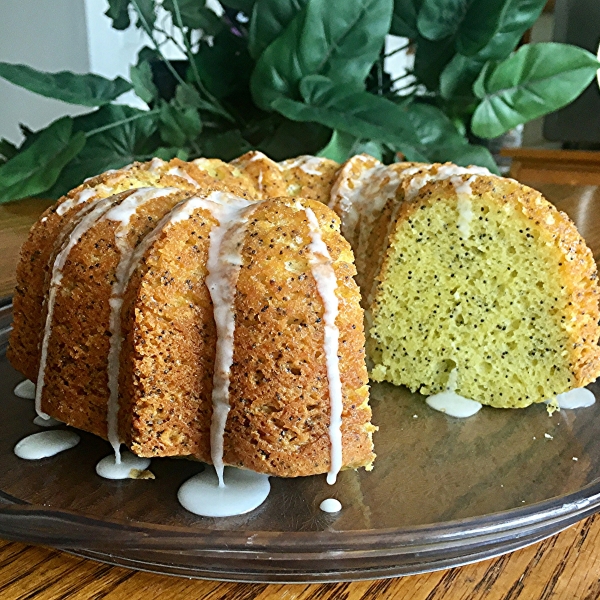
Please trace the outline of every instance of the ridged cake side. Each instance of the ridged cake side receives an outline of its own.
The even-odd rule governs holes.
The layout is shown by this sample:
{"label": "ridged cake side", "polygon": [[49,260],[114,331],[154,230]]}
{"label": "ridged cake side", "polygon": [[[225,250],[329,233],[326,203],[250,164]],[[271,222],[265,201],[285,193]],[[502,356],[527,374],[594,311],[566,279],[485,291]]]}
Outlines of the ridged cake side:
{"label": "ridged cake side", "polygon": [[[330,439],[328,430],[330,410],[329,386],[324,357],[324,308],[311,273],[309,244],[311,240],[303,206],[314,210],[332,258],[338,284],[339,313],[335,323],[340,333],[340,364],[343,401],[342,440],[344,467],[370,466],[374,458],[366,370],[364,362],[364,334],[351,250],[339,233],[339,219],[323,205],[315,201],[278,199],[258,203],[245,227],[240,247],[242,265],[236,284],[233,359],[230,376],[230,410],[224,435],[224,462],[264,473],[289,477],[328,472],[330,464]],[[123,344],[121,380],[121,436],[136,453],[143,456],[190,455],[211,463],[210,428],[216,333],[212,302],[206,287],[208,239],[217,222],[211,212],[199,207],[187,219],[166,225],[146,252],[130,283],[124,300],[122,324],[129,329]]]}

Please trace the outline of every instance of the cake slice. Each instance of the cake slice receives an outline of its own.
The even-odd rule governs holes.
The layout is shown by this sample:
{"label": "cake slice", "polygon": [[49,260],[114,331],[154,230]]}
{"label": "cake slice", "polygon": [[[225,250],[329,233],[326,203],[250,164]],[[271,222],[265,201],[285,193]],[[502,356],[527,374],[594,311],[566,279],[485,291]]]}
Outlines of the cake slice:
{"label": "cake slice", "polygon": [[406,386],[427,395],[447,389],[451,372],[457,377],[456,392],[462,396],[496,407],[525,407],[594,381],[600,373],[598,289],[596,267],[592,254],[570,220],[534,190],[509,179],[495,177],[478,168],[465,169],[451,165],[432,165],[402,178],[390,210],[386,210],[388,235],[383,263],[374,281],[367,352],[373,362],[372,379]]}
{"label": "cake slice", "polygon": [[[335,378],[329,372],[324,342],[327,327],[324,304],[311,265],[313,234],[306,211],[310,212],[330,255],[337,283],[336,295],[338,306],[335,325],[339,333],[338,363],[341,398],[341,467],[369,467],[374,459],[364,351],[364,337],[358,289],[352,278],[355,272],[350,247],[339,233],[339,220],[325,205],[311,200],[271,199],[252,206],[229,194],[218,193],[188,199],[169,212],[139,247],[122,307],[123,340],[120,379],[120,437],[138,456],[193,456],[208,463],[215,461],[214,416],[216,373],[226,372],[229,408],[221,438],[221,462],[270,474],[289,477],[329,472],[332,464],[330,431]],[[238,268],[221,274],[232,283],[234,296],[215,307],[210,293],[211,239],[218,236],[224,208],[239,212],[237,224],[226,237],[240,255],[229,263]],[[228,342],[232,361],[225,370],[219,368],[219,319],[226,319],[220,311],[229,311],[234,335]]]}

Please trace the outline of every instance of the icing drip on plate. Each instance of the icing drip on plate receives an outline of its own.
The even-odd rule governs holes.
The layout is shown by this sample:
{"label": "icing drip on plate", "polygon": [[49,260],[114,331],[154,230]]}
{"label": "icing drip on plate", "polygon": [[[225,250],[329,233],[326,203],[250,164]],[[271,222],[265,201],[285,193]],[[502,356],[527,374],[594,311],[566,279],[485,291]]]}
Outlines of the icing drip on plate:
{"label": "icing drip on plate", "polygon": [[142,458],[137,456],[130,452],[122,452],[120,463],[117,463],[114,454],[110,454],[99,461],[96,466],[96,473],[100,476],[106,479],[116,480],[129,479],[129,478],[136,479],[135,475],[140,472],[146,470],[150,465],[152,461],[148,458]]}
{"label": "icing drip on plate", "polygon": [[477,413],[482,407],[481,403],[456,394],[458,375],[458,371],[456,367],[450,374],[446,391],[427,397],[426,402],[431,408],[456,418],[467,418]]}
{"label": "icing drip on plate", "polygon": [[24,380],[15,387],[13,392],[15,396],[25,399],[31,400],[35,399],[36,395],[36,386],[32,381],[28,380]]}
{"label": "icing drip on plate", "polygon": [[338,313],[338,300],[336,295],[337,281],[330,254],[321,236],[319,223],[315,214],[310,208],[304,207],[298,202],[298,207],[304,211],[308,220],[312,242],[308,245],[311,252],[310,262],[312,274],[315,280],[324,308],[324,350],[327,370],[330,404],[330,418],[329,433],[331,453],[330,466],[326,481],[331,485],[335,483],[338,474],[342,466],[342,435],[341,430],[343,406],[343,400],[339,366],[339,331],[335,323]]}
{"label": "icing drip on plate", "polygon": [[342,504],[336,499],[332,498],[327,498],[321,502],[319,507],[323,512],[330,513],[336,513],[342,510]]}
{"label": "icing drip on plate", "polygon": [[51,430],[33,434],[24,438],[17,443],[14,449],[15,454],[20,458],[28,460],[37,460],[53,456],[61,452],[74,447],[79,443],[80,437],[75,432],[67,430]]}
{"label": "icing drip on plate", "polygon": [[596,402],[595,395],[591,391],[585,388],[576,388],[574,389],[556,396],[556,400],[557,404],[560,409],[569,409],[584,408],[592,406]]}
{"label": "icing drip on plate", "polygon": [[219,482],[219,478],[213,469],[209,467],[202,472],[189,479],[179,488],[177,496],[180,503],[185,509],[197,515],[208,517],[225,517],[245,514],[255,509],[264,502],[270,491],[270,485],[268,476],[250,471],[226,466],[227,486],[222,486]]}
{"label": "icing drip on plate", "polygon": [[64,424],[60,421],[51,417],[47,419],[43,418],[39,416],[36,416],[33,421],[34,424],[38,426],[47,428],[48,427],[52,427]]}

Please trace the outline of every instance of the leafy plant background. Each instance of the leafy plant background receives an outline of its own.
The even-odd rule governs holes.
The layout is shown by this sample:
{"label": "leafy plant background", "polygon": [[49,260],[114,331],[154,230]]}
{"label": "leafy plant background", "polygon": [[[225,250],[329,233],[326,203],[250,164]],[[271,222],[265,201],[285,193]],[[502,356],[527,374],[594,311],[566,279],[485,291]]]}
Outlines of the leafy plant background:
{"label": "leafy plant background", "polygon": [[[254,148],[278,160],[301,154],[316,154],[342,161],[361,151],[391,163],[400,152],[407,160],[431,162],[449,160],[461,165],[477,164],[497,170],[489,151],[475,141],[500,135],[515,126],[556,110],[574,100],[592,81],[600,65],[592,54],[574,46],[552,43],[525,45],[515,51],[524,33],[538,19],[546,0],[220,0],[221,15],[200,0],[108,0],[107,14],[115,29],[141,28],[149,40],[130,69],[130,81],[69,73],[43,73],[22,65],[0,63],[0,77],[39,94],[95,109],[86,115],[60,118],[42,131],[33,132],[22,126],[25,139],[19,149],[6,140],[0,140],[0,203],[34,195],[57,198],[89,176],[139,160],[206,157],[228,160]],[[414,53],[414,68],[394,81],[385,70],[385,38],[388,33],[409,39],[403,49]],[[118,104],[118,98],[132,88],[148,107],[147,111]],[[177,44],[187,60],[171,63],[163,57],[162,45],[169,40]],[[171,16],[168,26],[156,17],[161,6]]]}

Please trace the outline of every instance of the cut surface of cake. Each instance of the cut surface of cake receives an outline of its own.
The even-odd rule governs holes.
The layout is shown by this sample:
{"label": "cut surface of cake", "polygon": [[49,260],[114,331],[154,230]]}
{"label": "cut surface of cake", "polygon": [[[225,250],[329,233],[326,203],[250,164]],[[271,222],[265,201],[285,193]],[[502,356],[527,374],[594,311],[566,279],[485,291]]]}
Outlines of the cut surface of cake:
{"label": "cut surface of cake", "polygon": [[[188,165],[153,162],[101,177],[64,199],[41,218],[59,215],[41,237],[47,264],[42,266],[39,254],[34,262],[41,288],[27,288],[27,268],[21,268],[22,306],[41,304],[41,324],[27,352],[23,351],[28,332],[35,324],[16,319],[10,358],[15,366],[38,370],[36,404],[39,412],[108,439],[117,451],[122,441],[140,456],[190,456],[217,465],[239,466],[262,473],[289,477],[325,473],[334,479],[340,468],[370,467],[374,460],[360,298],[350,246],[339,233],[339,218],[320,201],[293,197],[260,200],[261,191],[253,186],[252,177],[217,160]],[[72,200],[72,206],[59,212],[60,206]],[[279,169],[283,181],[287,170]]]}
{"label": "cut surface of cake", "polygon": [[[363,257],[356,262],[362,270],[362,292],[368,316],[367,354],[373,364],[372,379],[391,382],[428,395],[452,388],[460,395],[495,407],[524,407],[593,382],[600,373],[598,290],[596,266],[591,253],[570,219],[530,188],[475,167],[463,168],[452,165],[405,165],[385,167],[361,159],[364,169],[355,158],[352,168],[363,175],[354,178],[364,195],[357,204],[344,189],[331,197],[342,217],[342,233],[348,222],[355,252]],[[375,201],[380,208],[373,217],[370,209]],[[451,373],[457,382],[451,385]]]}

